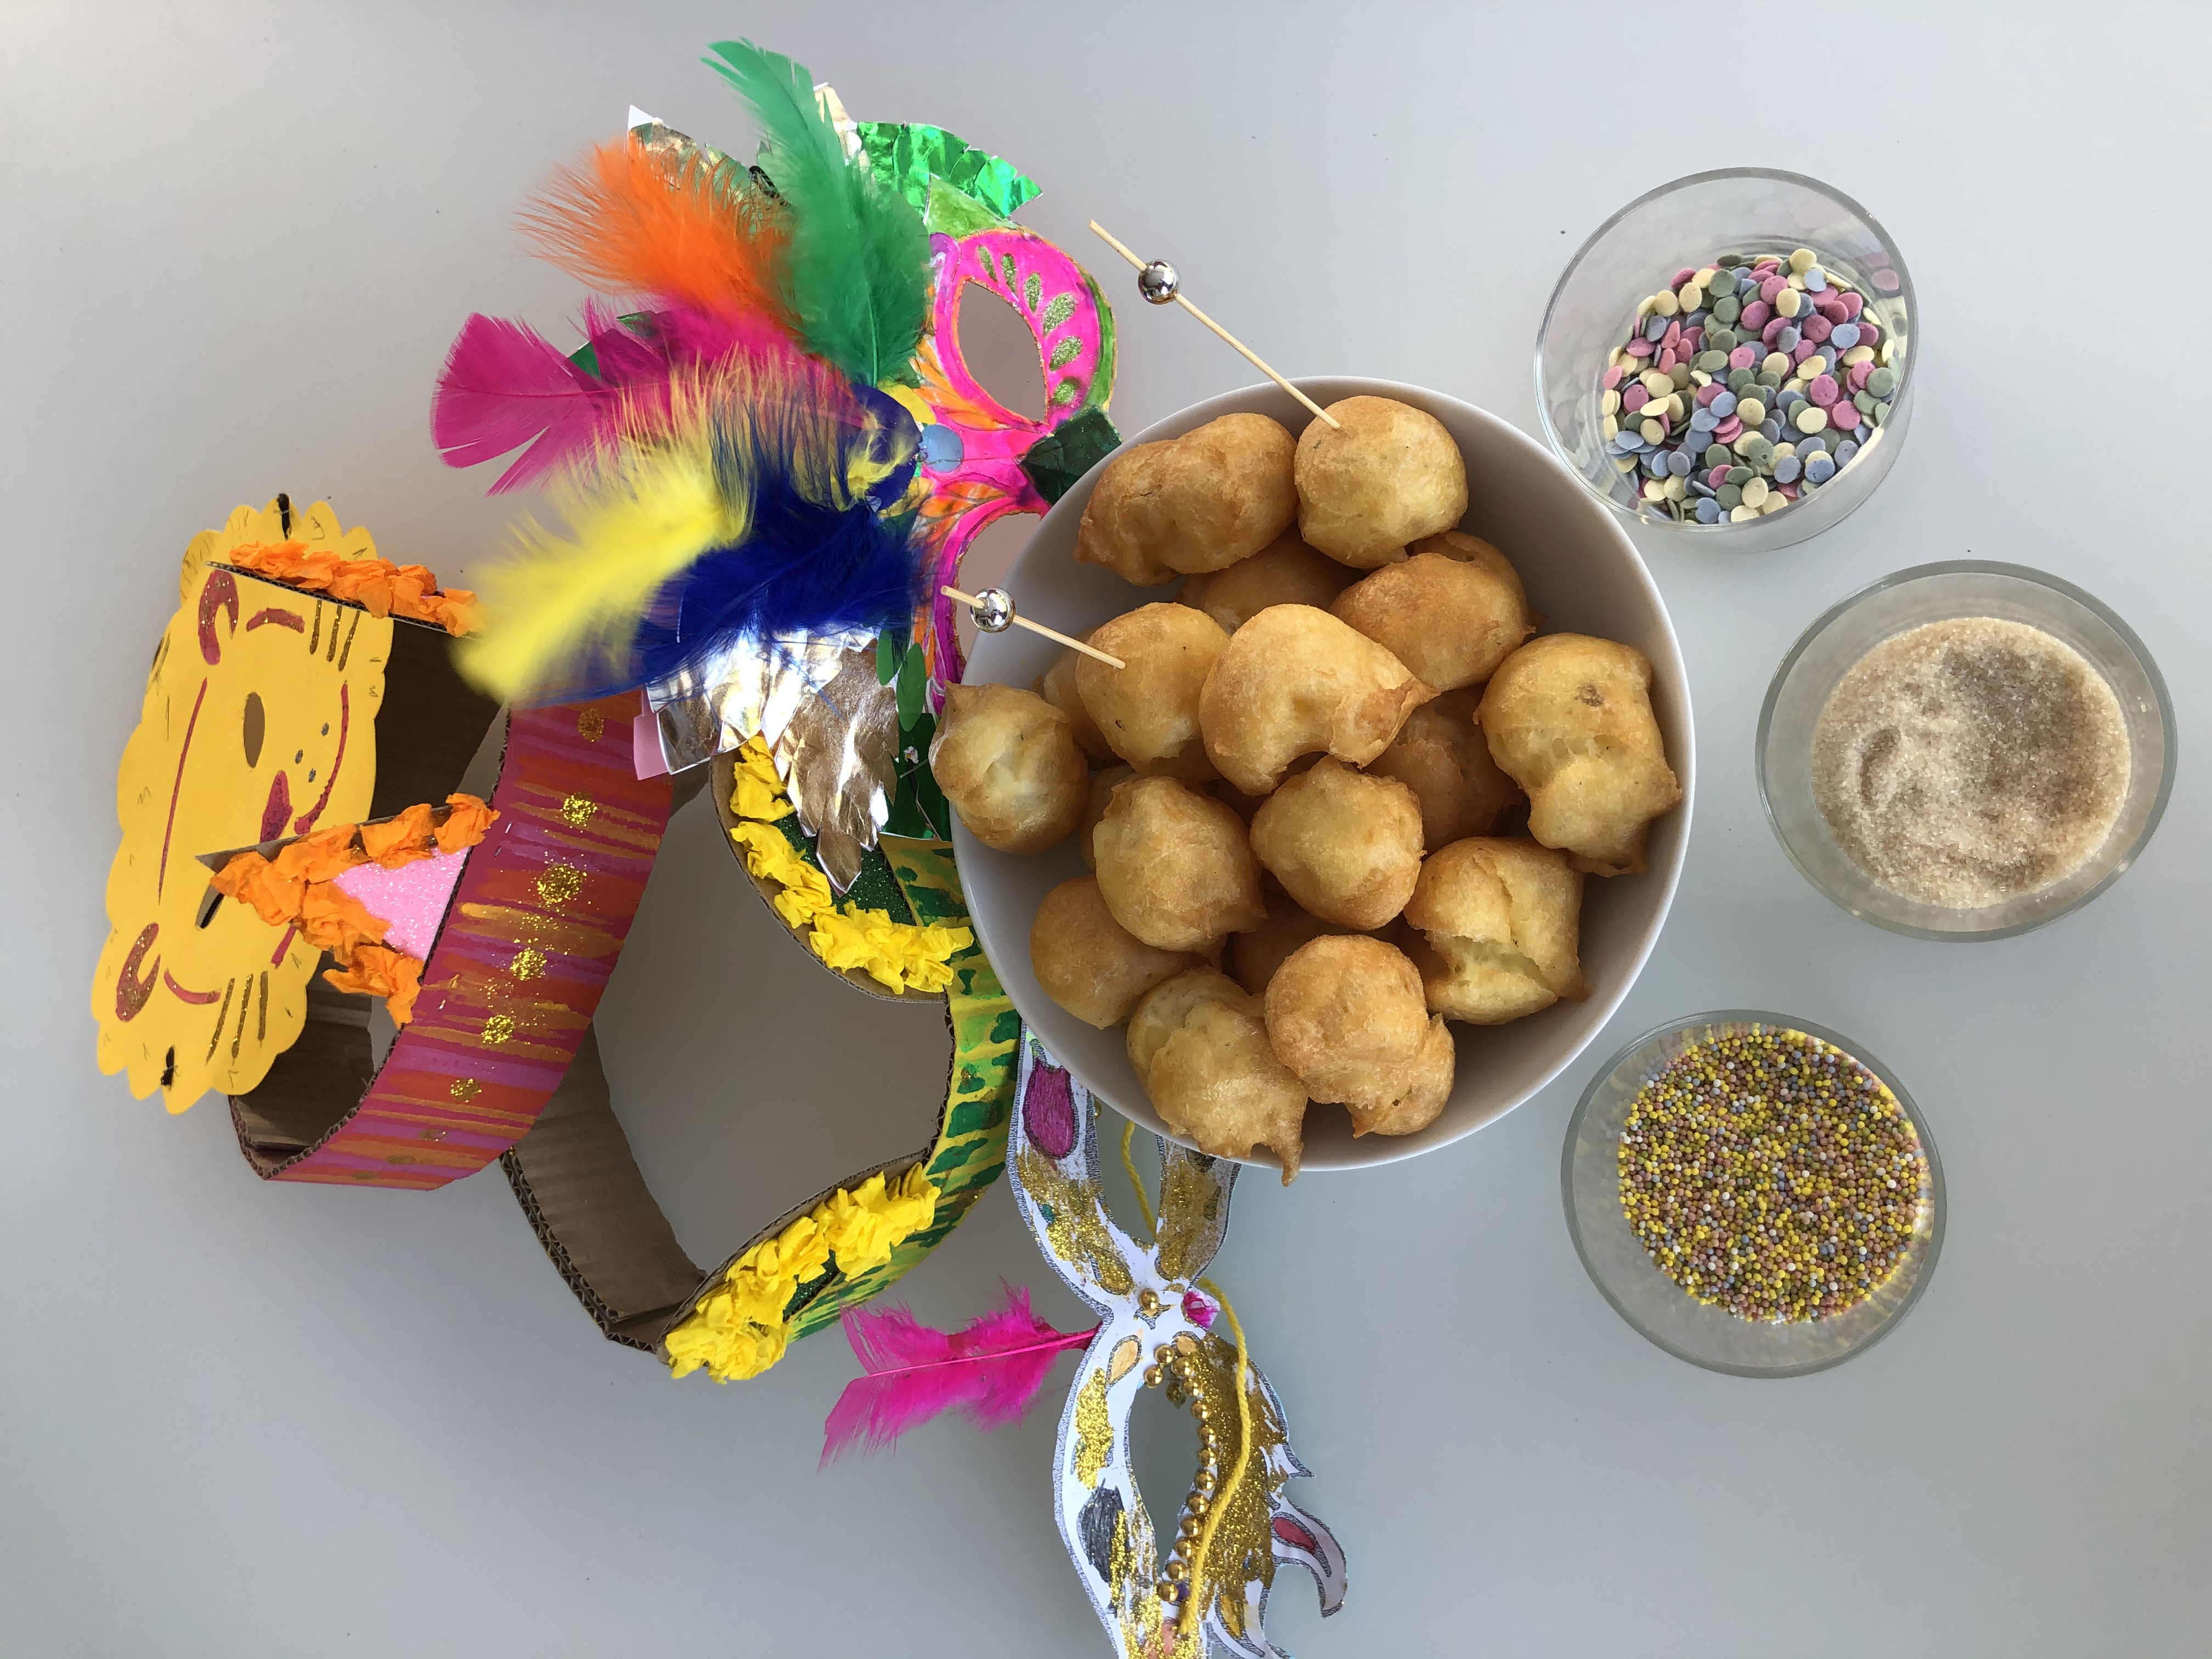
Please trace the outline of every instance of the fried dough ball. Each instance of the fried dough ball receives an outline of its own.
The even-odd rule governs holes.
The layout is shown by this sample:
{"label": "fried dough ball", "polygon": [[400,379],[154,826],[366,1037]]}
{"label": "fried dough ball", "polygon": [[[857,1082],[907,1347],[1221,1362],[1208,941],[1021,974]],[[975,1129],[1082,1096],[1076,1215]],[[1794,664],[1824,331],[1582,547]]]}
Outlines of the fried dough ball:
{"label": "fried dough ball", "polygon": [[1330,607],[1332,613],[1389,650],[1423,681],[1443,691],[1480,684],[1489,679],[1500,663],[1535,631],[1536,619],[1529,609],[1519,576],[1498,549],[1478,538],[1449,531],[1413,544],[1409,559],[1378,569],[1343,592]]}
{"label": "fried dough ball", "polygon": [[1035,694],[1005,685],[956,684],[947,687],[943,716],[928,757],[937,783],[969,830],[989,848],[1012,853],[1041,853],[1068,837],[1083,813],[1090,774],[1066,715]]}
{"label": "fried dough ball", "polygon": [[1265,916],[1256,861],[1250,850],[1244,825],[1229,806],[1174,779],[1141,776],[1117,785],[1091,837],[1100,889],[1115,919],[1134,937],[1160,950],[1208,954],[1230,933],[1256,926]]}
{"label": "fried dough ball", "polygon": [[1411,787],[1419,805],[1425,848],[1436,850],[1466,836],[1494,833],[1501,819],[1524,799],[1516,784],[1498,767],[1474,718],[1480,690],[1469,688],[1446,693],[1410,714],[1395,740],[1365,769],[1370,775],[1391,778]]}
{"label": "fried dough ball", "polygon": [[1375,568],[1398,559],[1408,544],[1455,526],[1468,507],[1465,463],[1448,429],[1431,415],[1395,400],[1361,395],[1332,404],[1328,410],[1339,427],[1316,419],[1297,441],[1295,471],[1299,534],[1315,549],[1355,568]]}
{"label": "fried dough ball", "polygon": [[1177,439],[1134,446],[1112,459],[1099,478],[1080,520],[1074,552],[1077,560],[1104,566],[1138,585],[1158,585],[1176,574],[1218,571],[1259,551],[1291,527],[1299,507],[1293,473],[1294,441],[1279,422],[1257,414],[1232,414],[1218,418]]}
{"label": "fried dough ball", "polygon": [[1351,1111],[1356,1133],[1408,1133],[1434,1120],[1450,1094],[1455,1052],[1440,1017],[1431,1017],[1422,996],[1420,977],[1407,954],[1387,943],[1356,935],[1316,937],[1285,959],[1267,983],[1263,1006],[1269,1036],[1278,1055],[1297,1074],[1313,1100],[1344,1103]]}
{"label": "fried dough ball", "polygon": [[1388,651],[1323,610],[1288,604],[1265,609],[1240,627],[1217,659],[1203,688],[1199,715],[1206,753],[1224,779],[1248,794],[1271,793],[1295,757],[1317,749],[1352,765],[1365,765],[1389,745],[1410,711],[1437,695]]}
{"label": "fried dough ball", "polygon": [[1158,951],[1134,938],[1113,920],[1092,875],[1062,883],[1045,896],[1034,921],[1029,939],[1032,965],[1040,985],[1059,1006],[1101,1030],[1121,1023],[1146,991],[1198,963],[1190,954]]}
{"label": "fried dough ball", "polygon": [[1068,717],[1075,740],[1092,764],[1107,764],[1118,758],[1082,701],[1077,687],[1076,671],[1083,654],[1071,650],[1064,651],[1048,671],[1034,682],[1031,690]]}
{"label": "fried dough ball", "polygon": [[1299,948],[1315,938],[1364,931],[1346,928],[1316,917],[1287,896],[1278,893],[1269,897],[1267,918],[1255,929],[1232,936],[1228,947],[1229,971],[1247,991],[1261,994],[1281,963]]}
{"label": "fried dough ball", "polygon": [[1162,984],[1140,1000],[1131,1018],[1127,1042],[1129,1059],[1148,1097],[1170,1130],[1188,1137],[1210,1156],[1247,1158],[1255,1145],[1267,1146],[1281,1158],[1285,1186],[1296,1178],[1302,1159],[1302,1130],[1307,1100],[1304,1086],[1273,1052],[1262,1017],[1261,1002],[1213,969],[1192,968]]}
{"label": "fried dough ball", "polygon": [[1079,851],[1088,868],[1097,869],[1097,856],[1092,842],[1092,834],[1103,815],[1114,788],[1135,775],[1134,769],[1125,764],[1115,764],[1092,775],[1086,803],[1075,832]]}
{"label": "fried dough ball", "polygon": [[1300,776],[1289,778],[1266,800],[1251,822],[1251,847],[1256,857],[1299,904],[1322,920],[1358,931],[1379,927],[1401,913],[1414,889],[1421,867],[1423,844],[1419,805],[1412,789],[1392,779],[1373,776],[1325,757]]}
{"label": "fried dough ball", "polygon": [[1231,634],[1257,612],[1277,604],[1300,604],[1326,610],[1358,577],[1347,567],[1316,551],[1291,532],[1286,532],[1261,551],[1221,571],[1191,576],[1180,589],[1179,602],[1205,611]]}
{"label": "fried dough ball", "polygon": [[1346,1103],[1356,1137],[1371,1133],[1395,1136],[1414,1133],[1435,1121],[1449,1100],[1455,1077],[1456,1045],[1442,1016],[1432,1018],[1414,1060],[1404,1073],[1395,1093],[1385,1101]]}
{"label": "fried dough ball", "polygon": [[1576,869],[1606,877],[1643,871],[1649,823],[1681,801],[1681,787],[1668,763],[1648,693],[1653,672],[1644,655],[1628,645],[1580,635],[1560,634],[1535,639],[1512,653],[1492,678],[1477,713],[1492,757],[1530,797],[1529,833],[1540,843],[1570,852]]}
{"label": "fried dough ball", "polygon": [[1229,636],[1206,614],[1176,604],[1155,602],[1116,617],[1093,631],[1091,643],[1122,660],[1127,665],[1119,670],[1085,655],[1075,670],[1075,684],[1082,701],[1114,753],[1143,774],[1204,781],[1215,775],[1200,732],[1200,697],[1208,673]]}
{"label": "fried dough ball", "polygon": [[1411,952],[1423,980],[1428,1008],[1448,1018],[1479,1024],[1501,1024],[1546,1008],[1563,998],[1579,1001],[1590,994],[1578,961],[1578,927],[1583,878],[1565,854],[1528,838],[1463,838],[1440,849],[1426,860],[1405,919],[1422,933],[1425,945]]}

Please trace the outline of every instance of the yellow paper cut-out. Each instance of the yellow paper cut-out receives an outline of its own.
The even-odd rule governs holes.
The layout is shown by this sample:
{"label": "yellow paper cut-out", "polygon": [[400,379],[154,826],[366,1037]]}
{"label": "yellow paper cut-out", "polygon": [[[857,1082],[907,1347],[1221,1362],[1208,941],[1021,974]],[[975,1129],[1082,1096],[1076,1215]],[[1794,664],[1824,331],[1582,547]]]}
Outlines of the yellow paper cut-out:
{"label": "yellow paper cut-out", "polygon": [[[259,538],[281,536],[280,512],[238,507],[223,530],[196,536],[185,556],[180,607],[166,630],[149,677],[141,717],[118,768],[117,804],[122,834],[106,893],[110,930],[91,994],[102,1072],[125,1070],[136,1097],[161,1088],[169,1111],[182,1112],[210,1088],[241,1094],[261,1082],[272,1060],[298,1038],[305,1020],[307,988],[321,955],[290,930],[264,923],[250,907],[213,893],[199,856],[367,817],[375,777],[375,725],[393,639],[392,621],[221,568],[222,552]],[[367,530],[343,531],[325,503],[289,515],[293,537],[354,556],[375,554]]]}

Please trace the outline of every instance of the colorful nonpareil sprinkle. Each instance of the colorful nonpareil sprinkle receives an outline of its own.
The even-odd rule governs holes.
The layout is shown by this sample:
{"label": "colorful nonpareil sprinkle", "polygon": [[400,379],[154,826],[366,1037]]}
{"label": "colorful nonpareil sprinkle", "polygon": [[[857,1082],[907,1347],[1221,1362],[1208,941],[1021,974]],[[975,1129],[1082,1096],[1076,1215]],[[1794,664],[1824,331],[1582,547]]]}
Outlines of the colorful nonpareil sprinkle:
{"label": "colorful nonpareil sprinkle", "polygon": [[1656,1264],[1693,1297],[1752,1322],[1795,1323],[1837,1316],[1868,1298],[1905,1260],[1929,1203],[1929,1166],[1916,1129],[1886,1084],[1847,1054],[1812,1035],[1769,1025],[1692,1044],[1643,1086],[1630,1109],[1619,1143],[1620,1194],[1626,1218]]}
{"label": "colorful nonpareil sprinkle", "polygon": [[1667,287],[1641,301],[1627,341],[1612,353],[1599,390],[1605,449],[1622,473],[1639,474],[1645,511],[1700,523],[1740,522],[1778,511],[1826,484],[1859,453],[1887,419],[1899,380],[1896,349],[1856,286],[1802,247],[1785,256],[1722,255],[1708,266],[1679,270]]}

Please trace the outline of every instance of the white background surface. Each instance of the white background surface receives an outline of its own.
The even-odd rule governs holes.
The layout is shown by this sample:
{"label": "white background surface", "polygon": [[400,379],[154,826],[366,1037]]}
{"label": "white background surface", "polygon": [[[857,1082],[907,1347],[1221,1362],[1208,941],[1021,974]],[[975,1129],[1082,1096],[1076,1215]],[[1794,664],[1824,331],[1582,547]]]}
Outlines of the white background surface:
{"label": "white background surface", "polygon": [[[281,489],[371,526],[383,551],[463,581],[510,509],[436,461],[425,412],[444,348],[472,308],[560,327],[578,292],[520,252],[510,216],[550,164],[617,131],[630,102],[733,148],[746,129],[697,52],[741,33],[805,59],[864,118],[931,120],[1012,160],[1046,187],[1024,216],[1103,274],[1120,309],[1123,431],[1249,376],[1186,317],[1146,309],[1081,228],[1088,216],[1180,264],[1191,292],[1285,368],[1424,382],[1534,426],[1528,356],[1545,296],[1569,252],[1614,206],[1680,173],[1754,161],[1821,174],[1869,205],[1909,258],[1924,309],[1917,418],[1885,488],[1836,532],[1765,559],[1653,555],[1692,668],[1703,768],[1689,870],[1667,935],[1615,1026],[1557,1086],[1466,1143],[1380,1172],[1243,1186],[1217,1276],[1237,1303],[1316,1477],[1297,1491],[1352,1551],[1352,1599],[1322,1626],[1304,1581],[1285,1580],[1272,1627],[1298,1654],[2187,1654],[2211,1643],[2205,1045],[2208,626],[2197,368],[2211,17],[2199,6],[1383,9],[776,6],[27,6],[0,17],[1,549],[17,586],[0,662],[8,707],[5,1158],[0,1158],[0,1651],[32,1656],[1079,1654],[1105,1650],[1046,1516],[1052,1406],[995,1437],[938,1425],[886,1458],[814,1472],[821,1418],[856,1367],[835,1335],[804,1343],[761,1380],[720,1389],[604,1342],[548,1266],[495,1172],[424,1197],[258,1183],[212,1097],[177,1121],[95,1072],[85,990],[100,942],[115,768],[188,537]],[[1760,820],[1750,768],[1755,711],[1774,664],[1825,605],[1886,571],[1967,553],[2042,566],[2088,587],[2135,624],[2164,666],[2182,720],[2182,773],[2162,830],[2136,868],[2088,909],[2037,935],[1976,947],[1909,942],[1852,922],[1795,875]],[[1781,1383],[1708,1376],[1643,1343],[1586,1283],[1560,1219],[1559,1144],[1579,1088],[1619,1042],[1682,1012],[1762,1004],[1850,1032],[1898,1069],[1926,1110],[1950,1176],[1950,1233],[1930,1291],[1891,1340],[1836,1372]],[[600,1021],[622,1115],[689,1249],[711,1260],[799,1196],[921,1140],[942,1079],[938,1016],[865,1004],[797,959],[695,805],[678,823]],[[1073,1322],[999,1189],[902,1288],[924,1317],[960,1321],[1010,1279]]]}

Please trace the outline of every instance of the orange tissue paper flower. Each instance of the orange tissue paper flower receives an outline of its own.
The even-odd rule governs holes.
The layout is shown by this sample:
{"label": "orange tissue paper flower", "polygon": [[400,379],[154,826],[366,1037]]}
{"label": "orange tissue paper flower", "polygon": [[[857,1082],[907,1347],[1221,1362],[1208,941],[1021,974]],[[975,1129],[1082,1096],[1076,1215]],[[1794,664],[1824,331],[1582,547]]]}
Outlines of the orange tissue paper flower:
{"label": "orange tissue paper flower", "polygon": [[448,796],[449,816],[434,831],[439,850],[450,854],[475,846],[482,842],[489,825],[501,815],[477,796],[458,793]]}
{"label": "orange tissue paper flower", "polygon": [[431,855],[432,817],[434,808],[426,802],[410,806],[386,822],[361,824],[359,831],[364,857],[386,869],[396,869]]}

